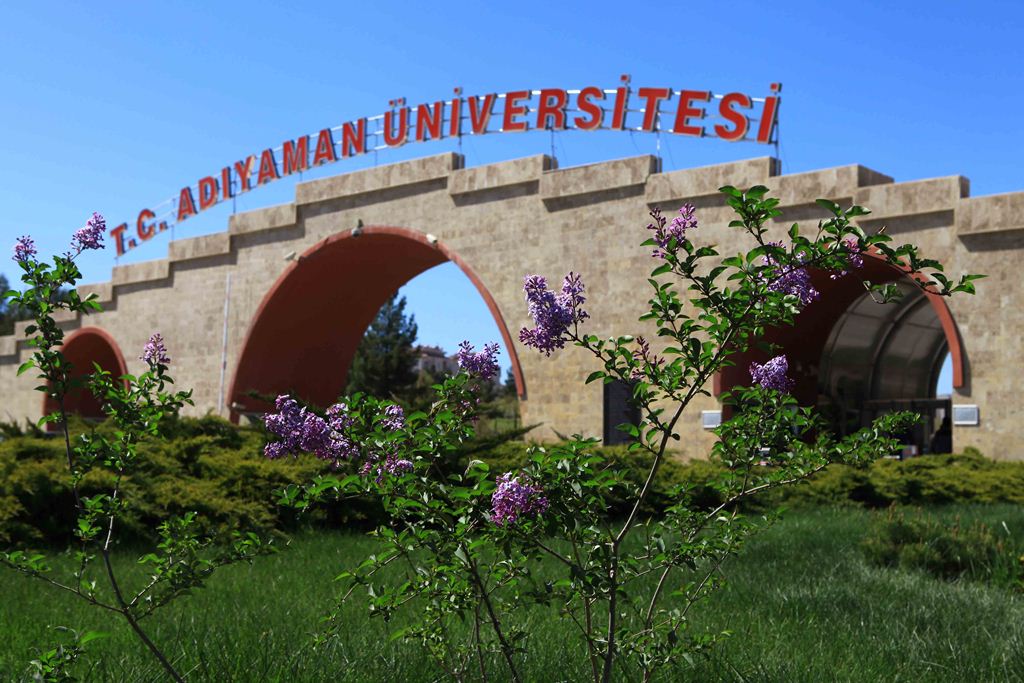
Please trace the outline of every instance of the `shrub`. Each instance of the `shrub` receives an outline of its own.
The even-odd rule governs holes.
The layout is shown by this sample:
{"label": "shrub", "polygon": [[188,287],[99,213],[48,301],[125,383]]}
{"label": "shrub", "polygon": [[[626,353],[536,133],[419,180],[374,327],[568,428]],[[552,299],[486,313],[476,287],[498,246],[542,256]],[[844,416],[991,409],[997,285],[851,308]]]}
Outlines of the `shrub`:
{"label": "shrub", "polygon": [[[243,528],[261,532],[295,527],[295,517],[286,509],[276,506],[274,493],[290,484],[306,480],[324,468],[313,462],[269,461],[260,453],[264,437],[259,431],[237,427],[217,417],[175,419],[167,430],[169,439],[145,441],[139,447],[140,459],[138,467],[123,479],[123,488],[129,493],[122,519],[122,541],[131,543],[152,540],[152,529],[169,516],[198,511],[197,524],[205,531],[227,536],[231,530]],[[61,545],[72,541],[75,512],[67,474],[62,440],[23,436],[0,441],[0,540],[8,544]],[[304,524],[325,519],[354,523],[368,514],[362,507],[357,505],[322,509]],[[90,472],[79,485],[84,496],[103,489],[110,483],[101,471]],[[72,439],[93,428],[79,421],[72,421]],[[113,428],[104,423],[94,427],[97,434]]]}
{"label": "shrub", "polygon": [[871,507],[887,507],[891,505],[923,505],[961,503],[1024,503],[1024,463],[995,461],[985,457],[975,449],[967,449],[963,454],[931,455],[905,460],[879,460],[864,469],[842,465],[832,465],[811,481],[786,490],[782,498],[788,504],[859,504]]}
{"label": "shrub", "polygon": [[1019,546],[1015,546],[1007,528],[994,528],[978,520],[964,524],[958,516],[952,525],[919,511],[909,514],[902,509],[891,508],[886,514],[875,521],[861,545],[862,551],[869,562],[881,566],[924,571],[940,579],[953,580],[962,578],[1021,589],[1024,585],[1024,557]]}
{"label": "shrub", "polygon": [[[290,508],[276,505],[274,493],[326,469],[312,460],[268,460],[261,455],[265,434],[261,429],[238,427],[216,416],[174,419],[163,429],[167,440],[143,443],[139,451],[145,455],[138,474],[128,477],[126,485],[132,493],[124,521],[127,541],[138,541],[163,515],[197,511],[204,530],[224,535],[239,524],[262,532],[295,530],[301,526],[370,528],[383,520],[380,507],[370,499],[327,501],[299,519]],[[743,505],[756,511],[779,505],[794,507],[849,505],[882,508],[892,505],[921,505],[963,503],[1024,503],[1024,463],[992,461],[971,448],[962,454],[925,456],[905,461],[881,460],[863,468],[833,463],[807,482],[768,493]],[[17,436],[0,443],[0,541],[51,545],[68,543],[73,511],[65,504],[70,497],[60,443],[45,437]],[[696,509],[713,509],[725,500],[716,485],[726,468],[708,459],[665,460],[641,511],[646,516],[660,514],[672,504],[674,492],[683,487]],[[450,467],[463,472],[470,459],[484,460],[496,474],[519,471],[530,462],[530,443],[489,438],[470,444]],[[650,465],[650,454],[630,454],[625,446],[594,448],[634,486],[640,486]],[[607,494],[604,506],[610,518],[628,514],[623,497]],[[110,429],[104,424],[93,426],[72,418],[72,434]],[[85,482],[99,488],[103,482],[90,478]],[[557,443],[539,447],[558,448]]]}

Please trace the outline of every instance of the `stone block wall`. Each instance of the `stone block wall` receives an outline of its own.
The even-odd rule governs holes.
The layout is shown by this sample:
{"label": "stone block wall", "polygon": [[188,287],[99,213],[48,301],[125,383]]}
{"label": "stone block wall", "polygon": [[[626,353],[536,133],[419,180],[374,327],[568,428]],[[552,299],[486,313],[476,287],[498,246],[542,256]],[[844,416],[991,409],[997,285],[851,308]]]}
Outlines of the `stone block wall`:
{"label": "stone block wall", "polygon": [[[966,178],[954,177],[897,183],[884,174],[856,165],[780,176],[778,161],[769,157],[661,173],[658,158],[643,156],[563,169],[547,155],[464,169],[462,156],[448,153],[298,184],[295,202],[231,216],[225,232],[172,242],[165,259],[114,267],[109,282],[82,286],[83,293],[95,292],[106,309],[89,317],[88,325],[104,328],[117,342],[133,373],[142,369],[138,354],[152,330],[160,330],[167,341],[179,386],[194,388],[195,412],[229,414],[231,382],[244,340],[260,304],[293,260],[328,238],[361,225],[398,227],[433,236],[468,268],[492,296],[512,340],[528,321],[521,289],[524,273],[539,273],[556,283],[569,270],[583,274],[587,287],[591,332],[604,336],[654,332],[636,322],[647,296],[646,278],[653,265],[648,248],[642,248],[650,207],[660,206],[669,214],[687,200],[698,206],[700,241],[715,244],[722,254],[745,246],[727,225],[732,216],[717,187],[767,185],[786,211],[776,225],[781,234],[794,221],[813,223],[825,216],[814,200],[820,197],[867,206],[874,212],[863,221],[866,228],[885,225],[899,240],[916,242],[926,254],[943,260],[949,273],[985,272],[977,297],[955,297],[949,301],[966,356],[966,382],[955,391],[954,402],[980,406],[981,426],[955,428],[956,448],[973,445],[992,457],[1024,459],[1024,439],[1014,381],[1024,355],[1024,286],[1013,271],[1024,244],[1024,192],[971,199]],[[517,355],[524,382],[523,421],[544,423],[535,435],[546,440],[557,432],[602,435],[602,388],[581,382],[597,365],[576,348],[544,358],[514,343],[511,352]],[[16,369],[29,355],[20,323],[14,336],[0,337],[0,410],[4,419],[38,418],[43,403],[30,378],[15,378]],[[682,423],[684,455],[705,455],[712,439],[700,426],[700,410],[718,409],[714,398],[702,397]],[[84,324],[73,317],[61,322],[68,331]]]}

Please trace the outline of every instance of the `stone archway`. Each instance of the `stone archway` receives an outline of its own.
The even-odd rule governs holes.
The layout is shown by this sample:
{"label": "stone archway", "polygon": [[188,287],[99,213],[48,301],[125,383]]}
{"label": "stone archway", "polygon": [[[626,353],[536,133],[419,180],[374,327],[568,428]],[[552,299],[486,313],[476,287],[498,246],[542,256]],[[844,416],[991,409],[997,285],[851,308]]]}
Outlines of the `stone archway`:
{"label": "stone archway", "polygon": [[408,229],[378,226],[361,228],[332,236],[309,248],[291,264],[268,291],[256,312],[244,340],[229,394],[232,419],[237,420],[241,413],[263,411],[269,406],[250,395],[254,392],[266,397],[292,391],[306,401],[322,406],[332,403],[344,388],[349,367],[365,331],[384,302],[405,283],[430,268],[449,261],[455,263],[474,285],[492,313],[510,359],[519,398],[525,398],[523,375],[508,328],[495,301],[474,271],[435,237]]}
{"label": "stone archway", "polygon": [[[749,367],[752,362],[762,362],[779,353],[786,354],[794,383],[793,394],[801,405],[818,407],[833,420],[836,433],[847,433],[867,424],[874,416],[890,410],[913,410],[928,418],[912,439],[920,448],[927,447],[927,437],[935,430],[934,417],[937,410],[950,414],[949,400],[936,400],[935,382],[946,352],[951,358],[954,389],[966,384],[965,361],[959,331],[943,298],[922,291],[898,268],[877,257],[866,255],[863,267],[833,281],[826,272],[812,271],[812,284],[822,295],[798,314],[794,326],[769,329],[759,341],[773,345],[778,350],[769,353],[755,347],[733,358],[734,364],[715,375],[714,387],[716,396],[731,387],[750,383]],[[864,289],[864,279],[876,283],[897,283],[905,297],[893,304],[877,304]]]}
{"label": "stone archway", "polygon": [[[84,327],[69,333],[65,338],[61,350],[66,359],[72,364],[72,377],[79,377],[92,373],[96,364],[116,377],[127,374],[127,367],[122,352],[113,337],[100,327]],[[65,411],[69,414],[75,414],[87,419],[101,419],[105,417],[101,402],[93,396],[87,387],[81,387],[68,393],[65,398]],[[45,396],[43,406],[43,414],[49,414],[59,409],[58,404],[51,396]]]}

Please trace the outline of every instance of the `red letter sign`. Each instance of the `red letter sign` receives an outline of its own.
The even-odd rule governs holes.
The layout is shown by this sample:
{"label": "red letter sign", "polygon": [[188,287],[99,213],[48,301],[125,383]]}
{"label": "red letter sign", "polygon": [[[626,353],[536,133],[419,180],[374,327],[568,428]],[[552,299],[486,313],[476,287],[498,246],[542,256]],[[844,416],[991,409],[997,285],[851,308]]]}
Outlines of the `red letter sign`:
{"label": "red letter sign", "polygon": [[[769,143],[775,122],[777,106],[779,98],[776,96],[771,96],[766,98],[761,116],[758,134],[756,139],[758,143]],[[781,83],[772,83],[770,89],[774,92],[781,92]]]}
{"label": "red letter sign", "polygon": [[262,185],[278,178],[277,168],[272,149],[265,149],[261,155],[260,166],[258,174],[257,185]]}
{"label": "red letter sign", "polygon": [[199,190],[199,206],[201,211],[211,207],[217,202],[217,181],[212,177],[208,176],[201,179],[198,186]]}
{"label": "red letter sign", "polygon": [[233,195],[231,187],[230,171],[230,167],[224,167],[221,172],[221,179],[222,199],[226,200],[232,197]]}
{"label": "red letter sign", "polygon": [[495,93],[483,96],[483,103],[480,102],[480,98],[475,96],[468,99],[470,112],[470,121],[473,134],[485,134],[496,97]]}
{"label": "red letter sign", "polygon": [[442,101],[437,101],[432,105],[422,104],[418,105],[417,112],[416,131],[415,138],[417,142],[422,142],[428,139],[427,134],[431,140],[440,138],[443,120],[444,104]]}
{"label": "red letter sign", "polygon": [[121,257],[126,251],[124,233],[129,225],[126,223],[122,223],[109,231],[112,240],[114,240],[116,249],[116,255]]}
{"label": "red letter sign", "polygon": [[250,190],[251,171],[252,163],[254,160],[254,156],[248,156],[244,162],[237,162],[234,164],[235,172],[239,179],[240,192],[245,192]]}
{"label": "red letter sign", "polygon": [[657,125],[660,101],[671,98],[672,92],[672,88],[639,88],[638,95],[646,100],[642,125],[642,129],[646,131],[654,131]]}
{"label": "red letter sign", "polygon": [[686,122],[691,118],[698,117],[703,119],[704,113],[703,109],[690,106],[691,101],[700,101],[707,102],[711,96],[710,91],[698,91],[684,90],[680,92],[678,108],[673,133],[701,137],[704,133],[703,126],[691,126]]}
{"label": "red letter sign", "polygon": [[334,146],[333,137],[330,129],[326,128],[321,130],[318,136],[313,162],[313,167],[328,163],[333,162],[337,159]]}
{"label": "red letter sign", "polygon": [[191,216],[197,213],[190,187],[186,186],[180,191],[177,219],[178,222],[182,222]]}
{"label": "red letter sign", "polygon": [[154,226],[145,224],[146,222],[156,217],[155,215],[150,209],[143,209],[139,214],[137,220],[137,233],[140,239],[144,240],[148,240],[154,236],[156,231]]}
{"label": "red letter sign", "polygon": [[365,153],[366,127],[366,119],[362,118],[357,121],[355,126],[350,122],[344,123],[342,133],[342,157],[347,157]]}
{"label": "red letter sign", "polygon": [[749,121],[746,115],[732,108],[734,103],[745,109],[749,109],[752,103],[747,95],[740,93],[729,93],[720,100],[719,112],[721,117],[735,124],[731,129],[721,124],[716,124],[714,128],[716,135],[723,140],[732,141],[742,140],[746,136],[749,126]]}
{"label": "red letter sign", "polygon": [[573,122],[576,128],[583,130],[594,130],[600,128],[602,121],[603,112],[601,106],[590,100],[603,100],[604,96],[603,91],[599,88],[591,86],[581,90],[577,99],[577,107],[580,111],[589,115],[589,119],[579,116],[575,117]]}
{"label": "red letter sign", "polygon": [[301,136],[294,143],[290,140],[283,142],[283,175],[290,175],[297,171],[308,170],[308,136]]}
{"label": "red letter sign", "polygon": [[[566,118],[565,109],[567,102],[567,95],[564,89],[545,89],[540,92],[537,114],[537,121],[536,128],[541,129],[548,129],[563,130],[566,126]],[[549,127],[549,119],[552,121]]]}
{"label": "red letter sign", "polygon": [[528,124],[524,121],[514,121],[512,117],[524,115],[527,111],[527,105],[518,103],[520,100],[528,98],[531,92],[527,91],[515,91],[506,93],[504,107],[502,132],[520,132],[528,130]]}
{"label": "red letter sign", "polygon": [[408,127],[408,108],[402,106],[398,112],[398,129],[396,133],[394,130],[394,120],[395,112],[386,112],[384,115],[384,130],[383,135],[385,144],[391,147],[395,147],[403,145],[407,141]]}

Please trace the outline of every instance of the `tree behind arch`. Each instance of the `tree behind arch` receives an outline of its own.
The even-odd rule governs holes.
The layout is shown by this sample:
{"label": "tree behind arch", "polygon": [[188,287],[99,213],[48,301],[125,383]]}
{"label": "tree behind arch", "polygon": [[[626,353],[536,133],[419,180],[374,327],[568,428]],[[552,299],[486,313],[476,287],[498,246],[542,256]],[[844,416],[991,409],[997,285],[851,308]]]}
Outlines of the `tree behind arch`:
{"label": "tree behind arch", "polygon": [[390,396],[395,398],[406,397],[416,382],[414,346],[418,330],[414,315],[405,315],[406,297],[399,298],[396,292],[382,306],[373,322],[369,326],[355,354],[348,375],[346,393],[364,392],[374,396]]}

